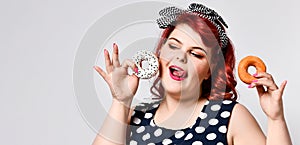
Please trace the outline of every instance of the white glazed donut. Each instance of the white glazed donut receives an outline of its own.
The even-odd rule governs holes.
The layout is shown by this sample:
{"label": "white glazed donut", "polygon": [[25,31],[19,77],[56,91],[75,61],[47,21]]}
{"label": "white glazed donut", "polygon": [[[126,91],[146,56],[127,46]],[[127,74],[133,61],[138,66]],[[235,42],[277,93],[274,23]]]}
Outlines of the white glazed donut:
{"label": "white glazed donut", "polygon": [[[138,51],[133,57],[133,59],[135,63],[138,68],[138,72],[136,73],[135,71],[134,73],[136,76],[142,79],[148,79],[154,76],[155,76],[158,71],[159,64],[158,62],[158,58],[150,51],[144,50],[140,50],[142,51]],[[143,60],[144,61],[148,62],[148,67],[146,68],[142,68],[141,64],[142,64]]]}

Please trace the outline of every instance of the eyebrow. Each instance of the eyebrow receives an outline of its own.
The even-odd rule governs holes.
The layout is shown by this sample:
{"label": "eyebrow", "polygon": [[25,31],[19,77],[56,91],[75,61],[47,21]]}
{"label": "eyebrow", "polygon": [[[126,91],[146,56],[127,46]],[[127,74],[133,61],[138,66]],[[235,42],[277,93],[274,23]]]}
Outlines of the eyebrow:
{"label": "eyebrow", "polygon": [[[170,37],[169,40],[174,40],[180,44],[182,45],[182,42],[179,40],[173,37]],[[202,50],[205,54],[207,54],[206,50],[202,49],[204,48],[198,47],[192,47],[192,49],[198,49]]]}

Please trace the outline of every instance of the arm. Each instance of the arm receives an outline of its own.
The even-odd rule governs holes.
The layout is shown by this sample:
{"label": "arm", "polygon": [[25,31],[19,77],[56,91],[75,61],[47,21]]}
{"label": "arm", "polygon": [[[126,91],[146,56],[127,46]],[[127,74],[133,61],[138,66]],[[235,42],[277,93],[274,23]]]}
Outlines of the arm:
{"label": "arm", "polygon": [[247,108],[240,104],[236,104],[234,108],[233,109],[228,128],[228,132],[227,137],[228,135],[228,141],[229,145],[265,145],[266,139],[266,138],[259,125],[255,119],[252,115],[248,110]]}
{"label": "arm", "polygon": [[114,50],[113,51],[112,59],[110,59],[110,55],[105,48],[104,53],[106,68],[106,73],[100,67],[96,66],[94,68],[106,82],[110,89],[113,99],[112,104],[107,116],[102,125],[102,127],[94,140],[93,145],[112,145],[125,144],[126,138],[126,133],[128,122],[130,111],[130,107],[134,94],[136,93],[139,82],[139,79],[134,75],[128,75],[128,69],[129,67],[134,70],[136,67],[134,62],[130,60],[125,60],[120,66],[119,60],[118,51],[118,47],[115,43],[113,46]]}
{"label": "arm", "polygon": [[268,121],[268,126],[267,141],[266,145],[292,145],[291,139],[289,133],[286,123],[285,119],[284,118],[279,120],[273,120],[269,118]]}
{"label": "arm", "polygon": [[237,106],[234,110],[232,117],[232,121],[230,126],[229,131],[232,132],[230,138],[232,138],[233,144],[238,145],[252,144],[275,145],[292,145],[291,139],[288,130],[284,116],[282,97],[284,89],[286,85],[286,81],[283,82],[280,87],[277,87],[271,75],[267,73],[259,73],[254,75],[257,79],[250,84],[248,88],[252,88],[256,87],[259,96],[260,104],[262,108],[268,119],[268,128],[267,137],[265,138],[261,130],[255,120],[245,107]]}
{"label": "arm", "polygon": [[236,104],[236,106],[234,107],[230,121],[228,132],[228,139],[229,145],[254,145],[252,144],[259,145],[290,145],[292,144],[286,124],[284,120],[274,120],[268,119],[268,130],[267,137],[265,137],[265,136],[256,120],[255,119],[252,115],[247,109],[247,108],[240,104]]}
{"label": "arm", "polygon": [[130,117],[132,110],[127,107],[128,105],[124,104],[117,100],[113,99],[112,105],[104,122],[102,126],[93,143],[93,145],[114,145],[125,144],[126,136],[127,125],[128,125]]}
{"label": "arm", "polygon": [[282,97],[287,81],[283,82],[280,87],[277,86],[274,81],[272,75],[271,75],[267,73],[259,73],[254,76],[258,79],[251,83],[249,87],[256,87],[258,94],[261,106],[268,119],[268,129],[266,143],[268,145],[292,145],[291,139],[289,133],[286,123],[284,115],[284,110]]}

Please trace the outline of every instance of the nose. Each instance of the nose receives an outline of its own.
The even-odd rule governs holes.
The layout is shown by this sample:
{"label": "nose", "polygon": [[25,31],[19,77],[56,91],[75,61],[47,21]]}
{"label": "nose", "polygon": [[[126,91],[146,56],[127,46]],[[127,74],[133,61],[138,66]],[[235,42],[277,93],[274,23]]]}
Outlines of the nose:
{"label": "nose", "polygon": [[182,63],[187,63],[187,57],[185,52],[181,51],[177,53],[176,56],[176,60],[177,60]]}

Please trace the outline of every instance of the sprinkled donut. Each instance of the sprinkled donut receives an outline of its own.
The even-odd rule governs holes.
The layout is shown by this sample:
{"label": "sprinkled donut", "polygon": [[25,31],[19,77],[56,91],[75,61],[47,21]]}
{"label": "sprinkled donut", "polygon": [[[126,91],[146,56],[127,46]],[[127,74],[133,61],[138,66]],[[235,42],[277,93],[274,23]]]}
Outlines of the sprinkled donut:
{"label": "sprinkled donut", "polygon": [[253,56],[248,56],[244,58],[240,61],[238,68],[238,73],[240,80],[247,84],[251,84],[252,81],[256,79],[256,78],[252,76],[252,75],[248,73],[248,67],[250,66],[254,66],[256,69],[256,73],[259,72],[266,72],[266,67],[264,63],[259,57]]}
{"label": "sprinkled donut", "polygon": [[[158,58],[150,51],[144,50],[140,50],[142,51],[138,51],[133,57],[134,62],[135,61],[137,68],[138,66],[138,70],[137,74],[135,71],[134,73],[136,76],[142,79],[148,79],[154,76],[155,76],[158,71],[159,64],[158,62]],[[144,61],[148,62],[148,66],[147,68],[143,68],[141,65],[143,61]]]}

